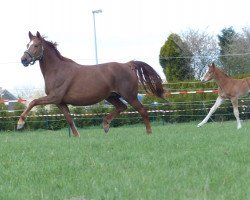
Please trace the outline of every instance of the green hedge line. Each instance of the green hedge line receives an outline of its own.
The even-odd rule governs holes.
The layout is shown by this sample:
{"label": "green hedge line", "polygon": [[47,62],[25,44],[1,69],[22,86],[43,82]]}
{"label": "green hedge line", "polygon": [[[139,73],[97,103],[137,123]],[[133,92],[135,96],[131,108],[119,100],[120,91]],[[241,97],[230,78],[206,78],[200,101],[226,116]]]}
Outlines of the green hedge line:
{"label": "green hedge line", "polygon": [[[164,123],[171,123],[195,121],[199,121],[203,119],[215,101],[218,95],[217,93],[204,93],[202,94],[193,94],[167,95],[165,100],[149,95],[145,95],[142,101],[149,111],[150,121],[160,121]],[[67,127],[67,123],[63,116],[54,116],[61,113],[56,106],[50,105],[52,106],[37,106],[29,115],[26,121],[25,129],[33,130],[42,129],[56,130]],[[113,107],[107,105],[103,102],[93,106],[83,107],[70,107],[71,112],[73,115],[74,121],[77,127],[100,126],[105,115],[113,110]],[[20,115],[25,108],[24,104],[20,103],[15,103],[15,112],[7,112],[7,107],[4,103],[0,103],[0,130],[2,131],[15,130],[18,119]],[[199,82],[188,82],[184,83],[174,83],[163,85],[167,92],[183,91],[208,90],[217,89],[217,85],[214,82],[203,84]],[[112,121],[111,126],[119,126],[139,123],[143,122],[141,117],[136,112],[131,114],[122,114]],[[212,117],[213,120],[218,121],[234,120],[234,117],[230,101],[226,101]],[[250,106],[249,99],[239,100],[239,108],[240,112],[244,112],[244,115],[241,114],[241,119],[250,119]],[[134,111],[129,105],[127,112]],[[151,111],[161,110],[161,112],[153,112]],[[141,93],[145,93],[142,89]]]}

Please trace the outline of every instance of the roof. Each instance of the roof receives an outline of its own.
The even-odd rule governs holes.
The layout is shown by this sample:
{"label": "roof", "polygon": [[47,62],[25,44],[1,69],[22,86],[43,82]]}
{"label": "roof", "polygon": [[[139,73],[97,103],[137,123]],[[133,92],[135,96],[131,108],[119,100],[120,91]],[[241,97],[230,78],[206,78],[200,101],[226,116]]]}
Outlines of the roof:
{"label": "roof", "polygon": [[6,89],[2,89],[0,86],[0,99],[13,100],[17,100],[17,98],[7,90]]}

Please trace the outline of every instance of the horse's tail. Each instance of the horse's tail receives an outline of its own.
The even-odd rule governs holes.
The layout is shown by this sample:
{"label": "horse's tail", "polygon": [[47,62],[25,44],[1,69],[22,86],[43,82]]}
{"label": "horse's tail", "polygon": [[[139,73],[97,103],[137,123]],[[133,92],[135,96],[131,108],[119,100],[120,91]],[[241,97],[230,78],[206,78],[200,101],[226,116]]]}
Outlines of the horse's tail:
{"label": "horse's tail", "polygon": [[146,63],[139,61],[131,61],[134,67],[137,71],[137,73],[139,80],[147,93],[149,89],[154,95],[155,95],[161,98],[164,98],[164,91],[161,78],[157,73],[151,66]]}

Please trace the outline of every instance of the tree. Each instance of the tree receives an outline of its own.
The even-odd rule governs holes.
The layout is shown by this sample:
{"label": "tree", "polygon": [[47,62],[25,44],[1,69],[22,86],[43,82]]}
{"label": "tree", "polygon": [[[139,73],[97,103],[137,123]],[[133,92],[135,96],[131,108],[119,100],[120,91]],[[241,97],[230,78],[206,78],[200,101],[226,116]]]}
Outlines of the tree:
{"label": "tree", "polygon": [[233,61],[234,57],[230,54],[232,54],[230,46],[231,46],[233,42],[237,39],[238,36],[233,27],[228,27],[230,28],[226,28],[222,29],[221,34],[222,35],[218,35],[219,44],[220,48],[220,61],[223,67],[229,75],[230,74],[234,74],[235,66],[235,65]]}
{"label": "tree", "polygon": [[231,62],[233,66],[233,74],[239,74],[250,73],[250,29],[248,28],[243,28],[242,31],[242,33],[238,33],[237,36],[238,37],[234,37],[232,42],[229,46],[228,48],[231,53],[231,58],[232,56]]}
{"label": "tree", "polygon": [[28,86],[23,86],[22,89],[15,89],[15,93],[19,98],[24,99],[31,99],[38,98],[44,96],[45,96],[45,94],[44,89],[40,88],[35,88],[31,85],[32,86],[26,85]]}
{"label": "tree", "polygon": [[190,51],[193,55],[191,62],[192,68],[194,69],[195,73],[195,77],[200,80],[204,73],[209,63],[210,64],[218,60],[219,52],[219,47],[217,43],[217,41],[214,36],[210,35],[206,32],[204,31],[202,32],[198,30],[194,30],[190,29],[183,33],[182,32],[182,36],[183,40],[187,45]]}
{"label": "tree", "polygon": [[179,35],[175,34],[170,34],[170,35],[164,45],[161,47],[160,52],[160,56],[159,60],[160,64],[162,67],[168,81],[184,80],[193,79],[194,77],[194,71],[191,66],[191,62],[192,54],[189,50],[187,44],[182,41]]}

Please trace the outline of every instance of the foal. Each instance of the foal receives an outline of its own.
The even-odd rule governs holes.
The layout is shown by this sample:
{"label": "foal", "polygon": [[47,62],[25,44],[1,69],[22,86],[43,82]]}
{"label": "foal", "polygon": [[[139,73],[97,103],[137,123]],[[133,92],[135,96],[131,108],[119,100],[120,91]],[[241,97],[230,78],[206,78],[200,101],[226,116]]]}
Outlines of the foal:
{"label": "foal", "polygon": [[248,95],[250,91],[250,77],[245,78],[241,79],[234,79],[230,77],[217,68],[214,63],[212,65],[208,65],[208,69],[207,73],[203,76],[202,82],[207,82],[213,79],[215,80],[219,87],[219,95],[215,103],[210,110],[208,114],[201,123],[198,124],[197,127],[200,127],[206,123],[211,116],[216,110],[224,101],[224,100],[228,98],[231,102],[233,106],[233,110],[235,117],[237,121],[237,129],[239,129],[242,127],[241,124],[239,117],[238,102],[238,98],[241,97]]}

